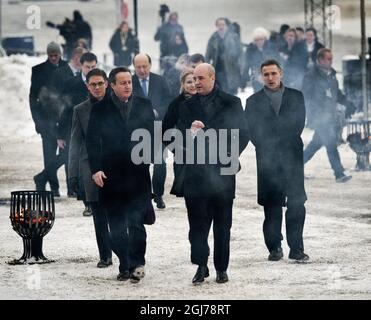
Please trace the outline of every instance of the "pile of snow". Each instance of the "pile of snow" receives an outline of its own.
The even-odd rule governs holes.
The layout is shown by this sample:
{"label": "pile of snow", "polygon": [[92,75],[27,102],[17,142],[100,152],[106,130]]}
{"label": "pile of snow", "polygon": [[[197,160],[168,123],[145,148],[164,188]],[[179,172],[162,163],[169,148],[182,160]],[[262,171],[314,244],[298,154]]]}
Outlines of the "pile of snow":
{"label": "pile of snow", "polygon": [[31,67],[43,61],[45,59],[38,57],[31,57],[24,55],[12,55],[14,56],[0,58],[0,118],[2,119],[1,134],[6,136],[15,135],[23,137],[35,134],[34,126],[30,110],[28,98],[31,81]]}

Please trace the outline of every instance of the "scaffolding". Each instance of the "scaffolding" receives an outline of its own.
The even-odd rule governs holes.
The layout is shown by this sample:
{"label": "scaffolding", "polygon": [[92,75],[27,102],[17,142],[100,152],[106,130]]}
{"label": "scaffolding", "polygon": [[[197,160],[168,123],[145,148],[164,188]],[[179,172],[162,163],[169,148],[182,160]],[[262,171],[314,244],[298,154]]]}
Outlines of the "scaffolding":
{"label": "scaffolding", "polygon": [[332,25],[331,27],[332,15],[333,13],[331,9],[332,4],[332,0],[304,0],[305,26],[305,28],[314,27],[317,31],[319,39],[326,47],[331,49],[332,45]]}

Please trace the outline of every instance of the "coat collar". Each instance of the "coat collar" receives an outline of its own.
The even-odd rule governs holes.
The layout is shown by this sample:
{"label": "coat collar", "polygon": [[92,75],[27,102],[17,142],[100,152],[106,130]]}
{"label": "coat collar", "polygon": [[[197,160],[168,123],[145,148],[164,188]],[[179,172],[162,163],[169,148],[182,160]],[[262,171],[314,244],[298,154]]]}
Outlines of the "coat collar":
{"label": "coat collar", "polygon": [[259,103],[259,108],[262,107],[264,108],[266,112],[271,112],[274,116],[279,116],[283,113],[286,108],[288,101],[289,88],[285,87],[283,92],[281,106],[280,110],[278,114],[278,115],[274,112],[273,108],[272,108],[270,100],[266,93],[265,94],[264,88],[257,92],[258,97],[259,99],[258,100],[262,103]]}

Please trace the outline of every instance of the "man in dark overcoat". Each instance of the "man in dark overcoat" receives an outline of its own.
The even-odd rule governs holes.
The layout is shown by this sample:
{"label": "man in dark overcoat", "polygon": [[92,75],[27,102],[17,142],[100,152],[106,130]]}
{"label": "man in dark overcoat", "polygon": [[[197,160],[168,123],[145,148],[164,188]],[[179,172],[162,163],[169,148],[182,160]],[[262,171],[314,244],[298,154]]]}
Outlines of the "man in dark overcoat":
{"label": "man in dark overcoat", "polygon": [[345,118],[350,118],[355,109],[354,105],[348,101],[339,88],[339,84],[336,78],[336,72],[332,67],[333,56],[331,50],[323,48],[318,51],[316,64],[308,71],[304,78],[303,85],[303,91],[308,111],[307,125],[315,130],[313,138],[304,151],[304,162],[307,163],[323,145],[325,146],[328,158],[335,177],[336,182],[344,183],[350,180],[352,176],[345,174],[345,170],[341,162],[340,156],[337,147],[338,147],[339,129],[341,133],[343,128],[339,123],[338,115],[339,113],[337,104],[341,104],[346,106]]}
{"label": "man in dark overcoat", "polygon": [[306,261],[310,258],[304,253],[303,230],[306,210],[304,204],[307,199],[304,184],[303,144],[301,137],[305,122],[305,108],[303,95],[300,91],[286,87],[282,83],[283,72],[277,60],[267,60],[261,66],[262,77],[265,84],[264,88],[247,99],[245,111],[249,137],[255,147],[256,153],[258,181],[258,203],[264,207],[265,218],[263,228],[265,243],[270,253],[268,259],[269,261],[279,261],[283,256],[281,245],[282,207],[286,206],[286,231],[287,241],[290,248],[289,258],[299,261]]}
{"label": "man in dark overcoat", "polygon": [[90,205],[93,217],[96,237],[100,259],[97,265],[98,268],[103,268],[112,265],[112,257],[111,244],[107,218],[104,207],[99,199],[99,188],[92,179],[92,175],[88,159],[88,154],[86,148],[86,136],[92,105],[104,99],[106,94],[106,90],[108,86],[108,80],[105,72],[100,69],[93,69],[86,75],[86,82],[89,92],[89,99],[74,107],[70,142],[69,147],[68,170],[69,184],[72,190],[77,192],[81,184],[85,193],[85,200]]}
{"label": "man in dark overcoat", "polygon": [[[133,77],[133,93],[137,96],[149,99],[151,101],[155,115],[155,120],[163,120],[165,114],[168,106],[172,98],[168,84],[166,79],[162,76],[151,72],[152,61],[149,55],[140,53],[134,57],[133,62],[135,70],[135,74]],[[166,177],[166,163],[163,158],[163,162],[154,164],[152,180],[153,192],[156,195],[154,199],[159,209],[164,209],[166,205],[163,199],[164,189]],[[162,154],[163,152],[163,147],[155,151]]]}
{"label": "man in dark overcoat", "polygon": [[[171,123],[175,123],[177,128],[181,130],[183,138],[187,136],[187,129],[194,133],[194,163],[186,161],[191,150],[188,146],[184,149],[175,149],[175,158],[177,158],[177,152],[184,152],[184,172],[177,175],[178,182],[177,195],[185,197],[189,223],[189,239],[191,246],[191,261],[199,266],[192,282],[196,285],[203,283],[205,278],[209,276],[209,270],[207,266],[209,253],[208,238],[210,227],[213,222],[214,246],[214,264],[217,274],[216,279],[217,283],[224,283],[228,281],[227,269],[229,262],[230,230],[232,223],[232,214],[233,200],[235,196],[235,176],[239,168],[238,157],[247,144],[243,111],[240,99],[226,93],[215,87],[215,70],[210,64],[204,63],[197,66],[194,71],[196,83],[197,94],[182,104]],[[228,166],[219,158],[215,162],[210,161],[213,150],[225,147],[236,165],[235,170],[223,175],[221,168]],[[216,140],[205,139],[205,145],[198,150],[202,132],[207,133],[209,129],[216,132]],[[221,142],[219,135],[221,129],[225,129],[228,134],[228,139]],[[234,153],[232,151],[232,141],[239,142]],[[198,159],[200,155],[205,157],[204,163]],[[231,130],[237,130],[237,134]]]}
{"label": "man in dark overcoat", "polygon": [[[57,68],[53,74],[51,80],[51,88],[50,93],[51,101],[58,111],[54,126],[57,126],[57,121],[60,121],[59,117],[65,107],[62,94],[65,86],[69,84],[75,77],[81,76],[81,66],[80,59],[85,50],[82,48],[75,48],[72,53],[72,56],[68,64],[64,65],[63,67]],[[35,178],[36,186],[44,186],[47,182],[49,177],[55,177],[59,168],[66,162],[66,151],[60,148],[56,157],[55,155],[56,151],[54,149],[54,154],[43,171],[38,174]],[[57,144],[58,134],[58,126],[57,128],[57,135],[55,138]],[[67,166],[66,168],[66,178],[67,176]]]}
{"label": "man in dark overcoat", "polygon": [[[65,105],[58,122],[57,131],[57,142],[62,156],[59,163],[56,163],[56,171],[63,163],[65,166],[67,181],[68,196],[75,196],[73,192],[70,189],[68,182],[68,155],[71,132],[72,119],[73,113],[73,108],[77,105],[88,99],[89,93],[86,84],[86,77],[89,71],[97,67],[97,59],[96,55],[90,52],[86,52],[80,57],[81,71],[64,85],[62,93],[62,98]],[[91,215],[90,207],[85,202],[85,209],[83,214]]]}
{"label": "man in dark overcoat", "polygon": [[41,135],[43,148],[44,170],[34,177],[37,190],[45,190],[46,183],[49,182],[51,190],[54,192],[55,196],[59,196],[59,184],[56,172],[49,174],[44,178],[43,172],[50,162],[55,160],[57,147],[56,127],[56,123],[58,119],[59,111],[57,107],[50,98],[52,88],[51,85],[51,80],[55,71],[67,65],[67,62],[61,59],[61,50],[59,45],[54,42],[50,42],[47,47],[48,59],[44,62],[35,66],[32,68],[31,85],[29,97],[30,106],[32,117],[35,123],[36,132]]}
{"label": "man in dark overcoat", "polygon": [[107,212],[112,241],[112,249],[120,260],[118,280],[130,280],[138,283],[144,274],[146,243],[146,231],[144,225],[144,214],[150,202],[151,190],[149,164],[135,164],[131,157],[131,152],[136,143],[131,140],[131,135],[135,129],[144,129],[153,134],[154,116],[152,106],[149,100],[132,95],[132,77],[129,69],[125,67],[120,67],[112,70],[109,76],[109,83],[113,91],[108,98],[94,105],[91,112],[86,139],[86,143],[91,171],[95,182],[101,189],[103,203]]}

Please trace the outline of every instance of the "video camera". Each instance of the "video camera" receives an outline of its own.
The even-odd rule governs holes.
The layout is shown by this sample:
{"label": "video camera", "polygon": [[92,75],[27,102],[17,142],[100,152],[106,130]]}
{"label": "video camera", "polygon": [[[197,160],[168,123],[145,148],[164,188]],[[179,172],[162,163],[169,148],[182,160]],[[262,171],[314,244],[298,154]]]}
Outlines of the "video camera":
{"label": "video camera", "polygon": [[165,22],[165,18],[166,14],[170,12],[170,11],[169,7],[165,4],[161,4],[160,6],[159,15],[161,18],[163,24]]}

